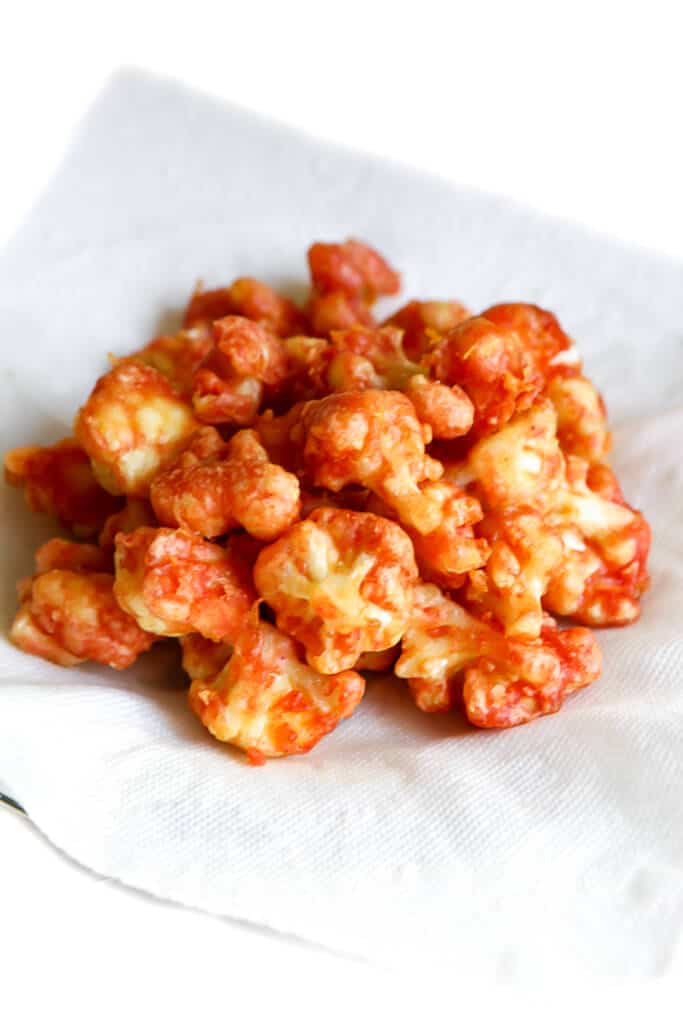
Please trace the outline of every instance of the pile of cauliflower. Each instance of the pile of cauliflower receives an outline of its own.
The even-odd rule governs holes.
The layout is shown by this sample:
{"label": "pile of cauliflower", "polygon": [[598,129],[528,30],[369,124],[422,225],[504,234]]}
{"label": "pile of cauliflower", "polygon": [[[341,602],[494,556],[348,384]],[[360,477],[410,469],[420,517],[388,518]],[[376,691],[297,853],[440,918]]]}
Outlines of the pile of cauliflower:
{"label": "pile of cauliflower", "polygon": [[178,334],[159,337],[131,355],[114,360],[76,416],[73,436],[49,447],[16,448],[4,458],[7,481],[24,489],[31,510],[55,517],[74,539],[52,538],[37,551],[35,575],[22,581],[11,638],[21,649],[67,667],[89,659],[123,670],[162,638],[179,638],[191,709],[216,738],[244,749],[252,762],[307,751],[356,709],[365,692],[364,672],[382,671],[406,681],[417,706],[428,713],[462,707],[471,724],[489,729],[514,726],[559,709],[565,696],[593,682],[601,671],[600,652],[590,626],[623,626],[638,618],[650,537],[646,519],[627,504],[606,460],[610,444],[603,400],[582,369],[573,344],[552,314],[528,303],[502,304],[474,316],[457,301],[411,301],[379,325],[371,312],[376,298],[398,293],[401,279],[379,253],[360,241],[314,244],[307,253],[313,288],[304,310],[256,279],[239,278],[230,287],[193,293]]}

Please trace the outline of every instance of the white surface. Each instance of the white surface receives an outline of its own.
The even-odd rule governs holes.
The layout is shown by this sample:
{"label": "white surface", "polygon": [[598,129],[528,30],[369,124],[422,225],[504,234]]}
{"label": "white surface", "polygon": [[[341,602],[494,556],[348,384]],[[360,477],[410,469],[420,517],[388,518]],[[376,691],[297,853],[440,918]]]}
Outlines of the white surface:
{"label": "white surface", "polygon": [[[560,26],[546,4],[481,4],[435,15],[434,4],[422,3],[423,23],[412,16],[396,20],[397,5],[364,4],[360,21],[354,10],[332,25],[322,4],[252,4],[229,17],[229,32],[197,2],[177,15],[169,6],[118,3],[115,17],[81,4],[41,5],[26,3],[16,7],[0,38],[0,102],[4,127],[0,198],[0,237],[10,235],[48,177],[73,126],[109,70],[124,62],[135,62],[180,75],[219,94],[327,136],[382,151],[475,184],[497,190],[628,238],[683,256],[683,208],[680,203],[681,155],[677,129],[681,84],[675,4],[648,3],[646,24],[641,4],[572,4]],[[95,897],[103,887],[34,840],[20,819],[0,810],[2,928],[3,962],[33,998],[65,1000],[73,963],[87,965],[79,986],[94,1000],[102,990],[116,1003],[108,961],[120,963],[137,996],[182,1006],[181,988],[189,996],[198,991],[181,969],[187,958],[198,968],[202,926],[207,948],[214,939],[228,947],[229,938],[215,935],[211,920],[197,915],[196,941],[180,956],[188,915],[122,892],[105,903]],[[281,942],[265,937],[231,951],[231,970],[241,975],[257,955],[266,977],[281,960]],[[135,973],[136,962],[148,966],[160,949],[168,960],[168,975]],[[35,984],[34,962],[48,966],[47,993]],[[651,992],[647,1007],[662,1021],[667,995],[661,991],[659,1016]],[[341,64],[352,69],[352,87],[346,74],[331,71],[335,54]],[[359,68],[376,73],[378,85],[366,87]],[[165,941],[170,934],[178,938],[174,957]],[[296,950],[301,966],[308,962],[307,950]],[[638,1009],[638,997],[629,990],[628,1004]],[[339,960],[338,982],[348,967]]]}

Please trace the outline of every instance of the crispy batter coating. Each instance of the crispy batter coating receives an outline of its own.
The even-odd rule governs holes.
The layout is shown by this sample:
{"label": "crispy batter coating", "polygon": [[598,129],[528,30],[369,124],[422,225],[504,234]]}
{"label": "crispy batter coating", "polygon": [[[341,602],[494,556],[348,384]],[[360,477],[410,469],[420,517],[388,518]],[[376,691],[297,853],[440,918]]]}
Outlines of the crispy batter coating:
{"label": "crispy batter coating", "polygon": [[534,639],[540,635],[544,620],[542,601],[551,581],[562,565],[564,556],[564,546],[560,532],[545,525],[542,516],[529,509],[508,507],[488,514],[477,528],[478,534],[490,543],[490,555],[484,569],[471,574],[467,594],[468,602],[482,615],[492,615],[503,628],[507,636]]}
{"label": "crispy batter coating", "polygon": [[132,615],[143,629],[165,636],[179,636],[196,631],[210,640],[233,643],[255,598],[248,572],[240,560],[220,546],[210,543],[187,530],[142,527],[129,534],[119,533],[116,538],[116,579],[114,590],[120,606]]}
{"label": "crispy batter coating", "polygon": [[395,667],[396,676],[407,679],[418,707],[425,711],[447,711],[456,704],[462,691],[467,717],[477,726],[489,728],[503,728],[525,723],[540,715],[559,710],[565,695],[596,680],[601,670],[600,653],[592,634],[581,627],[560,632],[551,620],[546,619],[539,639],[530,640],[510,640],[448,598],[434,585],[421,585],[416,588],[413,616],[402,642],[402,654]]}
{"label": "crispy batter coating", "polygon": [[556,369],[550,376],[545,392],[552,402],[557,415],[557,436],[564,453],[582,457],[590,462],[599,462],[607,456],[611,443],[611,437],[607,428],[605,404],[600,394],[591,381],[580,373],[576,368],[563,366]]}
{"label": "crispy batter coating", "polygon": [[[117,669],[124,669],[131,665],[139,654],[147,650],[156,639],[154,635],[141,629],[133,618],[120,608],[113,594],[114,577],[109,573],[78,571],[62,568],[52,568],[34,577],[28,587],[24,587],[22,604],[10,632],[10,639],[23,650],[67,667],[86,660],[93,660]],[[48,554],[44,551],[42,559],[47,564],[51,558],[58,562],[54,549]]]}
{"label": "crispy batter coating", "polygon": [[113,555],[116,534],[120,532],[129,533],[142,526],[158,526],[151,504],[146,499],[134,498],[128,498],[122,509],[107,518],[98,537],[98,543],[101,548]]}
{"label": "crispy batter coating", "polygon": [[78,572],[111,572],[113,568],[111,555],[96,545],[85,543],[77,543],[59,538],[52,538],[43,544],[36,552],[35,557],[36,573],[40,574],[55,569],[63,569]]}
{"label": "crispy batter coating", "polygon": [[[468,574],[472,574],[486,563],[489,553],[489,545],[487,540],[475,536],[474,526],[481,520],[483,514],[479,501],[458,486],[448,481],[442,480],[422,485],[421,492],[423,496],[437,512],[436,527],[424,534],[402,522],[401,524],[412,540],[417,564],[421,578],[450,590],[459,589],[466,581]],[[398,514],[380,499],[371,494],[364,505],[366,511],[391,519],[398,519]]]}
{"label": "crispy batter coating", "polygon": [[[567,485],[559,492],[548,522],[560,528],[565,546],[564,559],[551,581],[544,603],[548,610],[592,626],[625,625],[636,620],[640,613],[640,598],[649,585],[647,564],[650,542],[650,528],[642,514],[629,506],[612,485],[611,497],[606,497],[590,488],[589,466],[585,461],[571,455],[567,461]],[[603,471],[598,478],[604,485],[607,473]]]}
{"label": "crispy batter coating", "polygon": [[184,314],[184,327],[190,328],[196,325],[204,325],[231,315],[236,315],[257,322],[280,337],[288,337],[306,329],[306,320],[301,310],[289,299],[281,295],[264,283],[252,278],[245,277],[235,280],[229,287],[206,291],[199,286],[193,294]]}
{"label": "crispy batter coating", "polygon": [[313,484],[336,492],[349,485],[367,487],[399,513],[402,522],[426,534],[441,522],[441,511],[431,498],[422,494],[420,483],[439,478],[443,468],[425,453],[425,437],[429,438],[429,430],[419,423],[410,399],[398,392],[371,390],[331,396],[308,404],[302,411],[299,423],[294,427],[293,436],[303,435],[303,466]]}
{"label": "crispy batter coating", "polygon": [[118,360],[111,370],[99,379],[87,402],[79,411],[75,424],[76,438],[90,457],[95,475],[104,488],[113,494],[124,494],[134,497],[146,497],[152,479],[160,469],[173,459],[197,424],[188,405],[177,396],[166,378],[155,369],[132,358]]}
{"label": "crispy batter coating", "polygon": [[405,387],[405,393],[413,405],[419,421],[429,426],[434,440],[452,440],[468,433],[472,426],[474,417],[474,407],[466,393],[457,385],[450,387],[435,381],[430,381],[422,373],[411,376]]}
{"label": "crispy batter coating", "polygon": [[35,513],[53,516],[77,537],[88,537],[98,533],[107,517],[118,509],[121,502],[103,489],[95,478],[88,454],[72,439],[67,438],[50,447],[33,446],[13,449],[6,453],[4,461],[6,481],[14,487],[23,487],[28,507]]}
{"label": "crispy batter coating", "polygon": [[[481,439],[470,452],[468,462],[487,510],[494,515],[489,521],[495,537],[504,542],[483,573],[473,580],[472,598],[494,612],[501,623],[514,631],[519,628],[513,595],[517,559],[522,573],[528,551],[534,548],[533,567],[534,586],[546,609],[590,625],[623,625],[639,617],[639,599],[649,583],[646,564],[651,534],[643,516],[625,503],[613,474],[604,466],[591,467],[586,460],[573,455],[563,456],[557,436],[557,413],[548,398],[540,398],[529,411],[516,417],[495,434]],[[518,517],[528,511],[543,516],[525,542],[520,541],[534,520]],[[533,620],[523,618],[521,627],[526,635]],[[556,557],[558,541],[562,546],[561,558]],[[512,572],[507,584],[501,588],[507,572]],[[531,591],[525,590],[525,601],[531,601]],[[539,626],[539,611],[536,607],[535,620]]]}
{"label": "crispy batter coating", "polygon": [[155,369],[165,377],[185,400],[189,400],[192,394],[194,374],[209,355],[214,347],[212,332],[206,325],[202,324],[185,330],[181,330],[175,335],[166,335],[155,338],[132,356]]}
{"label": "crispy batter coating", "polygon": [[559,354],[572,348],[573,342],[563,330],[554,314],[535,305],[524,303],[506,303],[493,306],[484,311],[481,315],[499,327],[514,332],[532,358],[539,372],[545,375],[551,363]]}
{"label": "crispy batter coating", "polygon": [[308,663],[316,670],[327,674],[353,667],[363,652],[383,650],[397,643],[406,628],[411,611],[413,584],[418,575],[410,539],[397,524],[371,514],[326,508],[313,510],[308,519],[293,526],[284,536],[261,552],[254,568],[254,578],[258,592],[275,611],[278,627],[305,645]]}
{"label": "crispy batter coating", "polygon": [[319,295],[315,293],[311,296],[307,309],[308,320],[315,335],[328,336],[332,331],[349,329],[359,326],[373,327],[375,322],[368,305],[359,298],[350,297],[340,290]]}
{"label": "crispy batter coating", "polygon": [[217,642],[210,640],[198,633],[190,633],[179,638],[182,651],[182,668],[191,680],[207,680],[212,679],[224,668],[232,653],[234,647],[226,642]]}
{"label": "crispy batter coating", "polygon": [[240,525],[256,538],[266,541],[273,540],[298,519],[300,510],[299,483],[297,477],[270,461],[254,430],[241,430],[226,444],[214,428],[207,427],[198,431],[174,463],[156,477],[151,486],[150,497],[156,514],[162,525],[186,527],[208,538],[217,537]]}
{"label": "crispy batter coating", "polygon": [[271,397],[283,387],[291,372],[286,350],[280,338],[267,328],[244,317],[228,316],[215,322],[213,326],[215,345],[213,352],[194,376],[192,402],[197,417],[204,423],[229,423],[244,426],[253,424],[265,395]]}
{"label": "crispy batter coating", "polygon": [[403,349],[402,332],[395,327],[365,328],[357,326],[349,329],[331,332],[331,345],[326,354],[328,364],[326,376],[327,390],[339,392],[369,388],[403,389],[414,375],[420,372],[421,367],[408,359]]}
{"label": "crispy batter coating", "polygon": [[556,415],[550,400],[542,398],[530,410],[517,416],[494,434],[490,434],[478,441],[469,453],[468,464],[473,476],[476,480],[487,509],[511,506],[523,506],[541,511],[551,507],[564,480],[564,462],[556,434]]}
{"label": "crispy batter coating", "polygon": [[474,430],[479,436],[497,430],[517,413],[529,408],[541,390],[543,379],[531,355],[514,331],[500,327],[483,317],[474,317],[457,325],[427,358],[435,378],[448,385],[460,385],[474,404]]}
{"label": "crispy batter coating", "polygon": [[385,321],[385,325],[395,325],[403,330],[403,347],[409,358],[418,361],[445,336],[458,325],[472,316],[471,312],[458,301],[414,301],[409,302],[394,313]]}
{"label": "crispy batter coating", "polygon": [[358,298],[371,303],[379,296],[396,294],[400,289],[400,276],[377,251],[361,241],[350,239],[343,243],[315,243],[308,249],[308,261],[313,285],[318,294],[341,293],[352,299]]}
{"label": "crispy batter coating", "polygon": [[244,749],[253,763],[262,765],[263,759],[307,752],[336,727],[341,720],[351,715],[363,697],[365,680],[353,670],[323,676],[300,661],[294,640],[267,623],[249,622],[241,632],[233,654],[223,671],[211,681],[196,679],[190,687],[190,706],[202,722],[217,739]]}

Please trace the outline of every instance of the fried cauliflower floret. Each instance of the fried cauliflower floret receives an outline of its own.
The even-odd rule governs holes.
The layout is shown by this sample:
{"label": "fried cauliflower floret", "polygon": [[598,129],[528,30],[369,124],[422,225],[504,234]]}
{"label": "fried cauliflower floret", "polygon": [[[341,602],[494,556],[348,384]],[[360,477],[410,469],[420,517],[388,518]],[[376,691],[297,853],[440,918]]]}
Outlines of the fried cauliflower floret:
{"label": "fried cauliflower floret", "polygon": [[368,305],[360,299],[349,297],[342,290],[319,295],[315,293],[311,296],[307,308],[307,314],[313,332],[317,335],[327,336],[336,330],[345,330],[358,326],[375,327],[375,321]]}
{"label": "fried cauliflower floret", "polygon": [[[588,486],[593,477],[585,460],[570,456],[567,461],[567,483],[558,495],[548,519],[560,530],[565,546],[565,556],[561,566],[554,576],[545,598],[546,608],[592,626],[625,625],[637,619],[640,613],[640,598],[649,585],[647,564],[650,542],[650,529],[643,515],[626,504],[615,482],[611,484],[609,498]],[[598,474],[598,480],[606,491],[610,473],[606,468]]]}
{"label": "fried cauliflower floret", "polygon": [[559,711],[565,697],[571,693],[590,684],[599,677],[601,670],[601,654],[595,638],[588,629],[574,628],[561,631],[549,624],[543,627],[539,640],[511,645],[511,656],[504,664],[498,665],[486,659],[481,659],[465,672],[463,696],[467,716],[471,723],[482,728],[507,728],[526,723],[540,716]]}
{"label": "fried cauliflower floret", "polygon": [[231,315],[236,315],[256,322],[283,338],[301,332],[306,326],[305,317],[295,304],[264,283],[252,278],[245,277],[235,280],[229,287],[206,291],[198,287],[192,296],[184,315],[184,326],[204,325]]}
{"label": "fried cauliflower floret", "polygon": [[291,436],[302,438],[304,468],[313,485],[337,492],[351,484],[368,488],[399,513],[402,522],[426,534],[441,522],[441,511],[429,497],[421,494],[420,483],[441,476],[442,467],[425,453],[425,438],[430,436],[429,429],[420,425],[410,400],[400,392],[372,390],[331,396],[305,406]]}
{"label": "fried cauliflower floret", "polygon": [[421,583],[415,587],[413,608],[410,622],[401,642],[401,654],[394,668],[396,676],[407,680],[417,706],[424,711],[446,711],[451,709],[457,701],[461,686],[461,672],[481,656],[494,656],[499,660],[504,656],[505,642],[503,637],[446,596],[436,585]]}
{"label": "fried cauliflower floret", "polygon": [[280,466],[272,463],[254,430],[240,430],[226,445],[213,428],[207,427],[197,432],[186,449],[170,467],[156,477],[151,486],[150,497],[156,514],[162,525],[188,528],[208,538],[218,537],[239,524],[254,536],[265,541],[273,540],[300,517],[299,480]]}
{"label": "fried cauliflower floret", "polygon": [[[530,411],[516,417],[496,434],[481,439],[469,453],[468,464],[487,511],[498,517],[514,517],[520,507],[543,516],[543,526],[536,539],[537,557],[548,554],[548,567],[559,536],[563,549],[562,557],[550,574],[542,573],[547,589],[538,593],[547,609],[591,625],[621,625],[634,620],[639,614],[639,597],[649,584],[646,566],[650,534],[644,518],[624,502],[614,477],[607,467],[591,467],[584,459],[570,455],[564,458],[556,435],[557,413],[548,398],[541,398]],[[483,603],[494,609],[497,588],[491,574],[505,574],[506,553],[502,567],[496,557],[486,568],[486,578],[473,581],[481,594],[488,591]],[[509,628],[515,615],[500,604],[495,614]],[[592,490],[591,480],[602,490]],[[537,588],[542,580],[536,576]]]}
{"label": "fried cauliflower floret", "polygon": [[14,487],[23,487],[28,507],[35,513],[53,516],[76,536],[87,537],[98,533],[107,517],[118,509],[120,501],[103,489],[95,478],[88,454],[73,440],[67,438],[50,447],[30,446],[11,450],[4,456],[5,480]]}
{"label": "fried cauliflower floret", "polygon": [[308,260],[313,286],[319,295],[339,292],[352,299],[359,298],[370,303],[380,296],[396,294],[400,289],[400,276],[377,251],[361,241],[350,239],[343,243],[315,243],[308,249]]}
{"label": "fried cauliflower floret", "polygon": [[213,679],[225,666],[233,651],[232,645],[225,642],[217,642],[210,640],[198,633],[191,633],[180,637],[180,642],[182,653],[182,668],[191,680],[206,680]]}
{"label": "fried cauliflower floret", "polygon": [[497,430],[516,414],[530,407],[541,390],[543,379],[534,362],[533,358],[513,331],[500,327],[483,317],[475,317],[461,323],[452,330],[427,358],[435,378],[445,384],[462,386],[474,405],[474,429],[477,434],[487,434]]}
{"label": "fried cauliflower floret", "polygon": [[294,640],[265,622],[249,622],[239,635],[233,654],[226,666],[213,680],[196,679],[191,685],[189,699],[192,710],[216,738],[244,749],[253,763],[262,764],[266,758],[306,753],[343,720],[351,715],[363,697],[365,680],[353,670],[323,676],[300,661]]}
{"label": "fried cauliflower floret", "polygon": [[166,335],[155,338],[141,349],[134,353],[132,357],[155,369],[164,376],[184,399],[189,400],[192,394],[194,374],[209,355],[214,347],[212,332],[203,324],[186,330],[182,330],[175,335]]}
{"label": "fried cauliflower floret", "polygon": [[403,389],[413,375],[420,372],[421,367],[407,358],[402,346],[402,332],[394,327],[371,328],[355,327],[351,329],[331,332],[331,346],[326,355],[329,361],[326,377],[329,390],[340,392],[370,388]]}
{"label": "fried cauliflower floret", "polygon": [[264,397],[272,397],[283,387],[291,373],[286,350],[280,338],[263,326],[244,317],[228,316],[215,322],[213,328],[215,348],[204,364],[194,375],[192,402],[197,417],[204,423],[229,423],[246,426],[254,422]]}
{"label": "fried cauliflower floret", "polygon": [[124,494],[134,497],[146,497],[151,481],[158,471],[171,461],[197,426],[191,410],[175,393],[169,383],[157,370],[134,359],[122,359],[105,375],[100,378],[88,400],[78,413],[75,424],[76,438],[90,457],[95,475],[102,486],[112,494]]}
{"label": "fried cauliflower floret", "polygon": [[115,566],[116,570],[115,595],[121,607],[135,618],[143,629],[165,636],[180,636],[196,631],[212,641],[233,643],[255,598],[248,572],[240,560],[220,546],[211,543],[186,530],[142,527],[129,534],[119,533],[116,538]]}
{"label": "fried cauliflower floret", "polygon": [[141,629],[133,618],[120,608],[113,594],[113,575],[105,573],[53,568],[34,577],[28,587],[24,586],[22,604],[10,632],[10,638],[20,649],[66,667],[88,660],[93,660],[117,669],[124,669],[131,665],[139,654],[147,650],[155,640],[154,635]]}
{"label": "fried cauliflower floret", "polygon": [[154,526],[158,525],[151,505],[146,499],[128,498],[123,508],[107,518],[99,535],[98,542],[100,548],[113,554],[115,537],[118,532],[129,533],[142,526]]}
{"label": "fried cauliflower floret", "polygon": [[395,325],[404,331],[403,341],[404,349],[409,358],[419,361],[423,355],[436,345],[436,343],[462,322],[472,317],[469,310],[458,301],[419,301],[415,300],[406,304],[385,321],[385,325]]}
{"label": "fried cauliflower floret", "polygon": [[564,453],[581,457],[591,462],[599,462],[607,456],[610,447],[611,439],[607,426],[605,404],[600,394],[591,381],[574,368],[563,367],[551,375],[545,391],[552,402],[557,415],[557,434],[560,445]]}
{"label": "fried cauliflower floret", "polygon": [[[475,536],[474,526],[482,517],[482,509],[477,499],[449,481],[442,480],[422,486],[421,493],[431,507],[438,510],[437,525],[429,532],[424,534],[402,523],[413,543],[417,565],[422,578],[440,585],[448,589],[458,589],[466,580],[466,576],[484,565],[489,555],[489,546],[486,540]],[[395,520],[397,513],[380,500],[372,496],[366,501],[365,510]]]}
{"label": "fried cauliflower floret", "polygon": [[510,506],[521,506],[543,510],[551,506],[564,480],[564,462],[556,434],[556,415],[550,400],[542,398],[530,410],[517,416],[494,434],[490,434],[478,441],[469,452],[468,465],[489,510]]}
{"label": "fried cauliflower floret", "polygon": [[493,306],[484,311],[481,315],[502,329],[514,332],[532,358],[540,374],[546,374],[553,360],[573,347],[573,342],[563,330],[554,314],[535,305],[524,303],[506,303]]}
{"label": "fried cauliflower floret", "polygon": [[492,615],[503,628],[506,636],[533,639],[540,635],[544,620],[542,601],[552,579],[564,563],[565,548],[560,533],[544,523],[543,517],[528,509],[508,507],[488,514],[478,526],[477,533],[489,542],[490,555],[484,568],[471,574],[467,594],[468,600],[480,615]]}
{"label": "fried cauliflower floret", "polygon": [[77,543],[59,538],[52,538],[43,544],[37,551],[35,555],[36,573],[40,574],[55,569],[63,569],[78,572],[112,572],[112,560],[109,554],[96,545],[84,543]]}
{"label": "fried cauliflower floret", "polygon": [[326,508],[313,510],[308,519],[293,526],[284,536],[261,552],[253,569],[257,591],[275,611],[278,627],[305,645],[308,663],[318,671],[329,674],[353,667],[362,653],[383,650],[394,645],[401,637],[408,623],[412,604],[412,592],[417,573],[411,540],[397,524],[371,514]]}
{"label": "fried cauliflower floret", "polygon": [[435,381],[431,381],[421,374],[411,376],[405,387],[405,393],[413,405],[419,421],[429,426],[434,440],[452,440],[468,433],[472,426],[474,417],[474,407],[466,393],[456,385],[450,387]]}
{"label": "fried cauliflower floret", "polygon": [[486,540],[475,536],[473,527],[482,517],[481,505],[476,499],[448,481],[438,481],[424,486],[421,494],[440,510],[441,517],[437,526],[429,532],[422,534],[414,529],[407,529],[413,542],[417,563],[423,576],[451,589],[455,589],[462,585],[466,574],[479,569],[486,562],[489,555],[489,546]]}
{"label": "fried cauliflower floret", "polygon": [[524,723],[540,715],[558,710],[565,695],[593,681],[599,676],[601,665],[599,650],[590,632],[580,628],[559,632],[550,619],[545,621],[540,638],[533,640],[510,640],[444,596],[436,586],[423,584],[416,588],[413,616],[402,642],[402,653],[395,667],[395,675],[407,679],[417,705],[423,711],[446,711],[453,707],[462,692],[467,717],[477,726],[502,728]]}

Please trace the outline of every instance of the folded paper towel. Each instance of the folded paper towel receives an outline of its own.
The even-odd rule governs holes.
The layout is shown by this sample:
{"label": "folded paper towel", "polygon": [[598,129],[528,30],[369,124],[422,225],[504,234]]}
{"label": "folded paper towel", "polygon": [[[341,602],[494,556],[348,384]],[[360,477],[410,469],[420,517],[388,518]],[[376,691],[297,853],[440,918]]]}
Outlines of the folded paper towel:
{"label": "folded paper towel", "polygon": [[[461,298],[475,310],[496,301],[523,299],[552,308],[578,342],[590,372],[607,397],[615,430],[614,461],[629,501],[644,508],[653,526],[652,585],[640,623],[600,635],[606,666],[600,682],[568,701],[561,714],[506,733],[475,733],[456,716],[421,715],[398,680],[373,683],[359,712],[309,755],[250,769],[242,757],[215,743],[188,711],[175,653],[164,648],[121,675],[90,664],[69,672],[25,656],[0,638],[0,789],[19,801],[50,840],[91,869],[163,897],[262,924],[386,963],[424,961],[485,974],[650,973],[666,966],[683,922],[683,469],[682,268],[476,193],[325,145],[157,80],[129,72],[117,77],[93,108],[64,166],[20,233],[0,256],[0,424],[4,446],[57,439],[70,431],[71,417],[104,366],[106,353],[130,351],[172,319],[199,276],[211,287],[247,273],[294,291],[305,275],[303,252],[313,238],[365,237],[402,269],[407,296]],[[31,569],[33,549],[53,532],[49,523],[28,516],[19,493],[3,489],[0,535],[5,556],[1,594],[3,626],[14,614],[14,580]]]}

